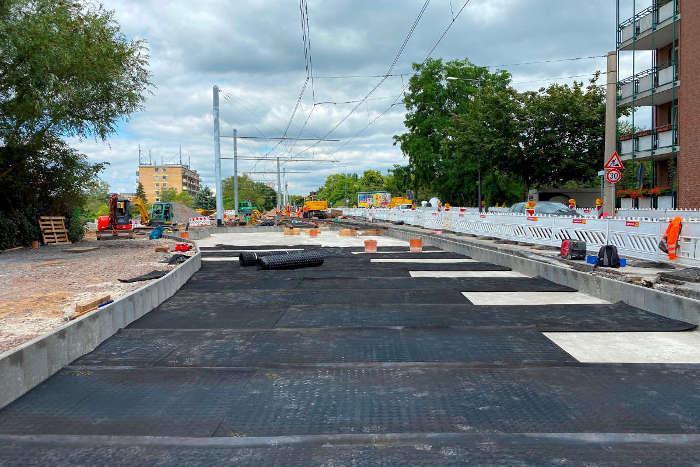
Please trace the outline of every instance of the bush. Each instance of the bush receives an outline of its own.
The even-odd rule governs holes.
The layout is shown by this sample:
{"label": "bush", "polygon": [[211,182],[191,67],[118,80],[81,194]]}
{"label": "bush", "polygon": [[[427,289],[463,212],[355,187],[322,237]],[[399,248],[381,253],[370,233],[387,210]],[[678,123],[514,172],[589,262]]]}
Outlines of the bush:
{"label": "bush", "polygon": [[37,221],[31,217],[30,213],[19,211],[13,211],[8,213],[0,212],[0,249],[6,249],[18,246],[26,246],[30,244],[32,240],[38,240],[40,237],[40,232]]}
{"label": "bush", "polygon": [[89,214],[89,213],[80,208],[75,208],[66,220],[66,225],[69,240],[74,243],[81,241],[84,237],[86,224],[93,220]]}

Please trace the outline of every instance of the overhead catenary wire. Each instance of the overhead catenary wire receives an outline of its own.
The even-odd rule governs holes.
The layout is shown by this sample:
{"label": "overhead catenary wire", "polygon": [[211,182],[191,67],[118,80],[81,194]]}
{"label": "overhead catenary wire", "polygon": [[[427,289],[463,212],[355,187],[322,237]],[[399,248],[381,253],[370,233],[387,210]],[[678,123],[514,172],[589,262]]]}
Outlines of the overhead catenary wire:
{"label": "overhead catenary wire", "polygon": [[[430,0],[426,0],[417,15],[410,27],[393,59],[389,65],[385,73],[374,87],[373,86],[364,97],[357,102],[355,106],[346,114],[324,135],[323,139],[327,138],[337,130],[351,115],[357,111],[361,106],[388,78],[403,52],[426,11],[430,3]],[[297,156],[306,152],[319,144],[321,141],[319,140],[295,154]]]}
{"label": "overhead catenary wire", "polygon": [[[330,155],[334,155],[365,131],[377,121],[385,115],[394,107],[398,105],[404,93],[410,82],[406,82],[402,87],[401,91],[390,105],[382,112],[358,132],[342,143]],[[442,41],[447,35],[464,10],[471,2],[471,0],[465,0],[461,7],[452,18],[452,19],[444,29],[442,33],[430,49],[421,63],[421,66],[425,64]]]}

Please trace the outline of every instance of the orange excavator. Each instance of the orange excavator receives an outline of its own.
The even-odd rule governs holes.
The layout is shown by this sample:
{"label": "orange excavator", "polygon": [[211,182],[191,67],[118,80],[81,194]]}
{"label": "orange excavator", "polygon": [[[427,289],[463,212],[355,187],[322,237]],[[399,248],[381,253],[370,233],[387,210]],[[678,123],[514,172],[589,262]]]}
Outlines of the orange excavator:
{"label": "orange excavator", "polygon": [[131,202],[126,199],[120,199],[118,193],[112,193],[108,199],[109,215],[99,216],[97,220],[97,239],[122,238],[134,238],[133,227],[131,221]]}

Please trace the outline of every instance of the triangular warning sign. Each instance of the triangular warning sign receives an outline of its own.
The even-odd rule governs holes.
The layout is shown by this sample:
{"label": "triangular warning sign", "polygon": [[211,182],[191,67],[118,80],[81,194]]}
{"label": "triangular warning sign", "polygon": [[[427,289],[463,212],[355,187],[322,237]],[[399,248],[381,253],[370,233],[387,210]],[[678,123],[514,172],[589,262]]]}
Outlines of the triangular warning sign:
{"label": "triangular warning sign", "polygon": [[614,151],[606,163],[605,162],[604,168],[608,170],[613,169],[615,169],[622,170],[624,167],[623,163],[620,157],[617,152],[618,151]]}

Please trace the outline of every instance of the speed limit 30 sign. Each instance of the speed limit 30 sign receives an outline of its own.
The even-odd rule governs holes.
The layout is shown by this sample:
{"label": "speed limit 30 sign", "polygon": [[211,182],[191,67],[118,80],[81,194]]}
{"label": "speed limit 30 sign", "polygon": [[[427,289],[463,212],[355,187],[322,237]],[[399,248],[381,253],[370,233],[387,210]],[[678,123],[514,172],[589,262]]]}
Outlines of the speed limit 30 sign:
{"label": "speed limit 30 sign", "polygon": [[605,174],[605,178],[607,182],[611,184],[615,184],[621,180],[622,176],[622,174],[620,170],[616,169],[608,169]]}

